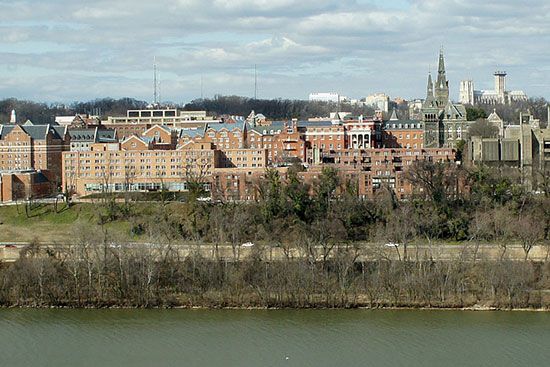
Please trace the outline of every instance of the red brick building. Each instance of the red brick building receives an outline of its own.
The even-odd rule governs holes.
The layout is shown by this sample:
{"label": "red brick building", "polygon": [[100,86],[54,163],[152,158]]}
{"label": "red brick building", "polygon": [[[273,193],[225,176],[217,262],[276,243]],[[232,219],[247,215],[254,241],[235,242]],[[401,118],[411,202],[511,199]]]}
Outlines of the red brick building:
{"label": "red brick building", "polygon": [[396,148],[419,149],[424,148],[424,133],[423,122],[416,120],[389,120],[384,122],[380,147],[385,148]]}

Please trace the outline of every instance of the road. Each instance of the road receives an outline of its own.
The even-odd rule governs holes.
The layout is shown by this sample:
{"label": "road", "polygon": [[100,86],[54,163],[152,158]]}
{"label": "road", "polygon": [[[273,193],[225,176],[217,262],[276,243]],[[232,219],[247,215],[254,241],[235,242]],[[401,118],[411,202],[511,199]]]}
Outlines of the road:
{"label": "road", "polygon": [[[495,260],[502,258],[513,260],[523,260],[525,256],[523,249],[520,244],[512,244],[508,245],[503,257],[503,248],[494,244],[479,244],[468,243],[462,244],[410,245],[407,250],[409,259],[414,260],[421,260],[448,261],[461,259],[465,261],[482,260]],[[217,258],[229,261],[246,258],[253,252],[261,256],[266,261],[288,259],[298,259],[306,256],[306,250],[297,248],[293,248],[285,252],[282,248],[253,245],[233,247],[229,245],[220,245],[216,248],[214,244],[173,244],[171,249],[176,249],[182,257],[196,252],[205,258],[213,259]],[[403,246],[391,247],[369,243],[357,244],[355,249],[349,252],[356,255],[358,261],[369,261],[381,259],[399,260],[403,258]],[[21,251],[30,243],[18,242],[0,242],[0,261],[12,262],[18,259]],[[130,243],[125,245],[113,244],[108,245],[112,251],[131,250],[137,248],[144,247],[159,255],[168,245],[149,243]],[[529,260],[540,261],[548,259],[549,246],[534,246],[529,255]],[[61,253],[71,245],[65,244],[42,244],[39,246]],[[311,251],[318,260],[322,260],[325,250],[319,246]],[[338,251],[345,250],[343,245],[339,248],[335,246],[329,252],[330,258]]]}

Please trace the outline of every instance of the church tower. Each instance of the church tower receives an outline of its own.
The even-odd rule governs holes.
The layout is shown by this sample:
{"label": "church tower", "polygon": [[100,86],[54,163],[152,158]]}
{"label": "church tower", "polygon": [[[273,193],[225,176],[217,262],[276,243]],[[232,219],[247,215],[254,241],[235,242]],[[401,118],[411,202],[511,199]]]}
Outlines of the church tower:
{"label": "church tower", "polygon": [[433,107],[435,102],[434,97],[434,88],[431,73],[429,73],[428,77],[427,86],[427,90],[426,99],[424,103],[425,108],[426,107]]}
{"label": "church tower", "polygon": [[440,50],[438,70],[438,75],[435,87],[435,98],[436,102],[439,107],[445,107],[449,100],[449,86],[446,77],[445,65],[444,60],[443,50]]}
{"label": "church tower", "polygon": [[429,148],[434,148],[439,147],[439,136],[440,114],[440,109],[434,95],[434,87],[431,74],[430,72],[428,76],[426,98],[423,104],[422,113],[422,119],[424,123],[424,147]]}
{"label": "church tower", "polygon": [[447,147],[455,147],[460,140],[466,139],[469,126],[466,117],[466,110],[464,105],[452,103],[449,97],[449,83],[446,77],[445,62],[442,49],[439,54],[438,73],[437,78],[433,86],[431,76],[428,77],[427,97],[421,110],[424,124],[424,148]]}

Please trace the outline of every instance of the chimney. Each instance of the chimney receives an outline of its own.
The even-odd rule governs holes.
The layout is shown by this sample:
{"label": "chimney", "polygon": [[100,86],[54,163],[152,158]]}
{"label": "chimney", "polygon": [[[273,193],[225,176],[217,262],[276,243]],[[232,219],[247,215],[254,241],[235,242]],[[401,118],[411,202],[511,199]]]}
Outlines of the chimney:
{"label": "chimney", "polygon": [[524,124],[523,123],[523,114],[524,113],[520,112],[520,125]]}

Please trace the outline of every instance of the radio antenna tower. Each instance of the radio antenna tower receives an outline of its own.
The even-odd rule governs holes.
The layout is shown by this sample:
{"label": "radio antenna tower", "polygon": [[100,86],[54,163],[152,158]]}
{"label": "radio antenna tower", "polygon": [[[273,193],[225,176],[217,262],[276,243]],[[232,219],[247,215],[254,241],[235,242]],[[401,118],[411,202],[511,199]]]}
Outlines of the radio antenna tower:
{"label": "radio antenna tower", "polygon": [[257,99],[257,66],[255,63],[254,68],[254,99]]}
{"label": "radio antenna tower", "polygon": [[154,82],[153,80],[154,86],[154,99],[153,104],[156,105],[158,104],[158,85],[157,74],[157,70],[156,55],[154,58],[154,65],[153,63],[154,71]]}

